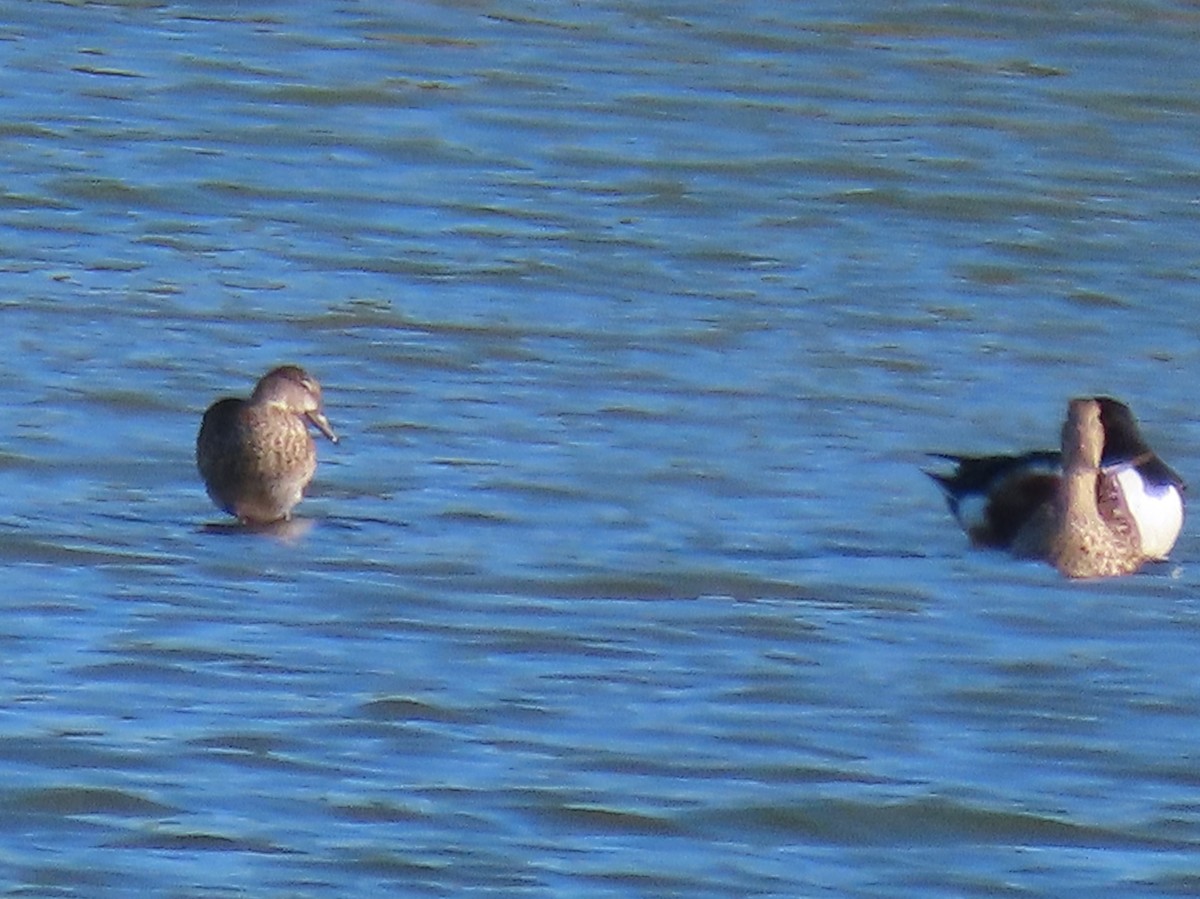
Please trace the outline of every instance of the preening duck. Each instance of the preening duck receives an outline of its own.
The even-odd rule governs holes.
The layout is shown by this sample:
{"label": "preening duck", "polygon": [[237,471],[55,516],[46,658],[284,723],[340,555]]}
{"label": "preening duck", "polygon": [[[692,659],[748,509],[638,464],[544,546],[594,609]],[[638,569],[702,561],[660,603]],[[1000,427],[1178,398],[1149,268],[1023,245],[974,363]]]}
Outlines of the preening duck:
{"label": "preening duck", "polygon": [[[1077,521],[1082,496],[1077,489],[1078,483],[1089,483],[1095,498],[1095,513],[1107,532],[1117,536],[1124,549],[1114,554],[1111,544],[1103,553],[1097,548],[1091,555],[1121,557],[1124,565],[1166,558],[1179,536],[1184,516],[1184,481],[1147,445],[1128,406],[1109,396],[1071,400],[1060,451],[1041,450],[1018,455],[965,456],[937,454],[955,465],[951,473],[927,472],[942,490],[950,510],[975,545],[1008,549],[1018,555],[1050,558],[1056,525],[1063,534],[1067,521]],[[1094,576],[1125,571],[1099,571],[1071,576]],[[1098,569],[1122,567],[1113,563],[1094,563]],[[1071,472],[1074,479],[1069,486],[1063,473]],[[1083,572],[1087,565],[1066,565]],[[1091,449],[1097,449],[1095,462],[1091,462]]]}

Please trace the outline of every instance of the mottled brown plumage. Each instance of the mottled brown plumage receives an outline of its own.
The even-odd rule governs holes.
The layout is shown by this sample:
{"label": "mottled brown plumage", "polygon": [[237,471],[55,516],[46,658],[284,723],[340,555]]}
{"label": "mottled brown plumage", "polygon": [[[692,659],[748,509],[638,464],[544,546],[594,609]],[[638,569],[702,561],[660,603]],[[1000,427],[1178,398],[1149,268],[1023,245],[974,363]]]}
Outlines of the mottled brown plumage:
{"label": "mottled brown plumage", "polygon": [[1137,527],[1114,477],[1100,466],[1105,438],[1099,402],[1089,398],[1070,401],[1062,441],[1063,475],[1053,502],[1045,505],[1019,536],[1013,547],[1014,553],[1045,558],[1063,574],[1073,578],[1095,578],[1129,574],[1140,568],[1147,559]]}
{"label": "mottled brown plumage", "polygon": [[307,428],[311,423],[335,444],[338,440],[322,410],[321,389],[317,381],[296,365],[273,369],[258,382],[250,399],[228,398],[217,401],[205,412],[197,438],[196,459],[209,496],[217,506],[248,524],[266,524],[287,518],[314,476],[317,462],[315,445]]}

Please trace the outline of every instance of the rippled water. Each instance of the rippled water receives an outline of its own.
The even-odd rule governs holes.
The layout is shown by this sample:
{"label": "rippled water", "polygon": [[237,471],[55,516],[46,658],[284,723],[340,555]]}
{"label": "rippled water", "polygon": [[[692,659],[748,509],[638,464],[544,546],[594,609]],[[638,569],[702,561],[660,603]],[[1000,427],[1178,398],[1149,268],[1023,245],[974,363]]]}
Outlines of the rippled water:
{"label": "rippled water", "polygon": [[[1068,396],[1105,391],[1131,402],[1156,448],[1193,482],[1200,465],[1191,387],[1200,364],[1196,308],[1200,9],[1174,2],[944,4],[468,3],[0,3],[0,173],[3,568],[0,863],[12,895],[325,897],[370,895],[705,896],[1194,895],[1200,878],[1200,780],[1195,763],[1200,621],[1190,526],[1168,562],[1121,582],[1069,585],[1048,568],[968,550],[921,470],[927,450],[988,451],[1053,445]],[[304,363],[321,381],[341,445],[321,444],[321,470],[291,540],[221,530],[193,468],[192,445],[202,409],[284,360]]]}

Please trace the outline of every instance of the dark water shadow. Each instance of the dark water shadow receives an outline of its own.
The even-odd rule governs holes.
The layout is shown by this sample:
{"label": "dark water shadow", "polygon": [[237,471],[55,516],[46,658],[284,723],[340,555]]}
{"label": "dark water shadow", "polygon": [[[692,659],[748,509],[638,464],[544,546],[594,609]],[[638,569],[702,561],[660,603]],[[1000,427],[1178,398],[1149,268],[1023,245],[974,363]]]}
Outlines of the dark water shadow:
{"label": "dark water shadow", "polygon": [[256,535],[271,537],[286,542],[294,542],[308,534],[316,524],[315,519],[292,518],[266,524],[249,524],[241,522],[211,522],[200,525],[200,533],[225,536]]}

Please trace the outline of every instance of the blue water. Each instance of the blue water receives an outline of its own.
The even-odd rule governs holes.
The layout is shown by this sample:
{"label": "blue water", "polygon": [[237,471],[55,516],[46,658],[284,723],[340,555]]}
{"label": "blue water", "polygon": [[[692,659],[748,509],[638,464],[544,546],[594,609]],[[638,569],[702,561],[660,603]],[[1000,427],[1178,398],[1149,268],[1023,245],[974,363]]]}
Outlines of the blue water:
{"label": "blue water", "polygon": [[[1194,762],[1200,671],[1195,532],[1188,524],[1170,561],[1118,582],[1070,584],[1048,567],[969,550],[921,468],[929,451],[983,452],[1054,446],[1068,397],[1104,391],[1128,401],[1161,455],[1194,483],[1200,460],[1191,386],[1200,361],[1196,307],[1200,10],[1183,3],[1040,4],[376,3],[0,3],[0,376],[0,564],[0,877],[6,894],[83,897],[569,896],[573,897],[1194,895],[1200,882],[1200,780]],[[222,530],[193,467],[193,442],[203,408],[289,360],[319,377],[340,445],[321,442],[319,474],[287,538]]]}

